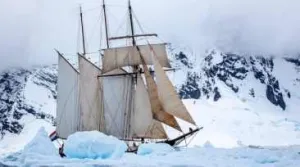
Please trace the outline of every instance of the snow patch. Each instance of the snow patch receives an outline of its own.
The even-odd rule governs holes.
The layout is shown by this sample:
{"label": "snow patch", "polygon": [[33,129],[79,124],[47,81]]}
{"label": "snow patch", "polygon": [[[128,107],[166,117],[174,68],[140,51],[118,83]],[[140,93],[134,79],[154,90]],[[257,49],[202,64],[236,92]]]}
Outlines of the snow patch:
{"label": "snow patch", "polygon": [[222,53],[221,53],[217,51],[216,52],[213,57],[212,61],[211,61],[213,65],[215,65],[220,63],[224,60],[223,59]]}
{"label": "snow patch", "polygon": [[42,86],[36,84],[30,79],[26,84],[26,86],[24,90],[24,96],[28,105],[35,106],[38,111],[41,111],[45,113],[46,114],[50,114],[54,116],[56,115],[56,100],[52,98],[52,95],[50,90]]}
{"label": "snow patch", "polygon": [[151,154],[162,155],[175,151],[174,148],[167,144],[163,143],[151,143],[147,144],[144,144],[140,145],[137,153],[139,155],[147,155]]}

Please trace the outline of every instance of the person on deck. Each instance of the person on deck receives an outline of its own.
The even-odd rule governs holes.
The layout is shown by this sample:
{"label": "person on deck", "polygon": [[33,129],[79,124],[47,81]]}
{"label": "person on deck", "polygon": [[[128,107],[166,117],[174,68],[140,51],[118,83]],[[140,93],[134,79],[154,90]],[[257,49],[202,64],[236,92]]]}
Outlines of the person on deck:
{"label": "person on deck", "polygon": [[66,157],[66,156],[63,151],[64,149],[64,145],[63,143],[59,149],[59,154],[62,158],[65,157]]}

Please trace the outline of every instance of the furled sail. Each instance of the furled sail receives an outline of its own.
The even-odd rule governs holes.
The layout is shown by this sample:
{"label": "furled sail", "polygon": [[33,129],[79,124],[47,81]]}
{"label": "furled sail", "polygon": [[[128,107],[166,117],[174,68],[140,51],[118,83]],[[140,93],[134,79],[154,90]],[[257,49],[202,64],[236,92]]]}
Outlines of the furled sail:
{"label": "furled sail", "polygon": [[98,130],[104,132],[105,127],[104,122],[104,118],[102,106],[102,102],[101,97],[102,99],[101,83],[98,79],[98,77],[101,73],[101,70],[99,68],[84,57],[80,55],[79,56],[79,62],[80,78],[79,76],[80,84],[80,96],[79,101],[81,114],[80,121],[80,130],[83,131],[87,131]]}
{"label": "furled sail", "polygon": [[[132,102],[131,98],[132,94],[133,78],[129,75],[118,75],[120,76],[98,78],[102,80],[103,86],[103,95],[104,111],[106,130],[107,134],[115,136],[119,138],[123,138],[127,137],[129,132],[126,131],[128,124],[129,115],[132,108]],[[125,72],[119,69],[106,73],[102,75],[124,74]]]}
{"label": "furled sail", "polygon": [[145,76],[148,90],[148,94],[154,119],[172,127],[178,130],[178,131],[182,131],[179,125],[174,116],[166,112],[165,111],[160,101],[158,96],[158,92],[156,84],[150,73],[150,72],[144,60],[144,55],[140,55],[142,62],[143,67],[145,72]]}
{"label": "furled sail", "polygon": [[[196,125],[195,121],[193,119],[182,102],[179,98],[177,94],[175,89],[165,73],[157,58],[158,57],[156,52],[154,50],[153,58],[154,68],[157,86],[157,87],[159,94],[159,98],[166,112],[167,112],[175,116],[192,124]],[[153,46],[148,46],[151,47]]]}
{"label": "furled sail", "polygon": [[63,138],[67,138],[70,134],[74,133],[79,130],[79,120],[80,116],[79,107],[79,73],[62,55],[58,52],[59,55],[58,60],[58,73],[59,73],[58,77],[57,92],[58,92],[57,103],[56,124],[57,122],[56,130],[59,137]]}
{"label": "furled sail", "polygon": [[136,86],[134,108],[132,116],[132,129],[133,137],[143,137],[148,138],[163,139],[167,138],[167,135],[161,123],[153,119],[153,115],[151,110],[151,106],[148,94],[142,78],[140,74],[137,77],[137,82]]}
{"label": "furled sail", "polygon": [[[138,65],[142,64],[140,56],[136,46],[127,46],[129,47],[112,48],[104,50],[103,65],[103,72],[107,72],[112,70],[126,66],[131,66]],[[159,62],[163,67],[167,67],[169,68],[171,67],[168,60],[165,45],[163,44],[154,44],[152,46],[156,53],[157,53]],[[137,47],[139,47],[140,51],[144,58],[145,63],[149,65],[153,65],[151,56],[151,52],[148,46],[149,45],[141,45]]]}

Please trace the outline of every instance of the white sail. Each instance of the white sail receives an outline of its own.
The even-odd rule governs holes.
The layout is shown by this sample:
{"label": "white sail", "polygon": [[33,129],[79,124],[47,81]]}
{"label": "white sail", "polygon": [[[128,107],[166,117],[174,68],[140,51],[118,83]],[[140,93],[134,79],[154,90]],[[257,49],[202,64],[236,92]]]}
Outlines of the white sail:
{"label": "white sail", "polygon": [[159,94],[159,98],[162,104],[165,111],[175,116],[192,124],[196,125],[194,120],[192,118],[186,108],[182,102],[179,98],[174,87],[168,77],[164,71],[157,58],[157,54],[155,51],[153,55],[153,60],[157,87]]}
{"label": "white sail", "polygon": [[79,97],[80,105],[81,116],[80,119],[80,130],[83,131],[87,131],[98,130],[103,132],[105,128],[103,120],[104,118],[102,107],[102,102],[101,98],[102,98],[101,84],[99,80],[98,81],[98,76],[101,75],[101,70],[96,66],[84,57],[79,55],[79,59],[80,81],[80,99]]}
{"label": "white sail", "polygon": [[[129,47],[112,48],[104,50],[103,65],[103,72],[107,72],[112,70],[126,66],[131,66],[138,65],[142,64],[141,60],[137,47],[131,46],[127,46]],[[157,53],[160,64],[164,67],[168,67],[169,68],[171,67],[168,60],[165,45],[163,44],[154,44],[152,46],[156,53]],[[140,45],[138,47],[141,53],[144,57],[145,63],[149,65],[152,65],[151,51],[148,46],[149,45]]]}
{"label": "white sail", "polygon": [[[129,115],[132,107],[132,103],[131,99],[132,93],[133,80],[132,76],[126,75],[122,75],[118,76],[98,78],[103,82],[103,95],[104,111],[106,130],[107,134],[115,136],[119,138],[124,138],[130,133],[126,131],[128,124]],[[118,69],[102,75],[119,74],[124,74],[124,71]]]}
{"label": "white sail", "polygon": [[137,82],[135,94],[134,111],[132,115],[132,129],[133,137],[142,137],[159,139],[163,139],[167,138],[167,135],[161,123],[153,119],[153,115],[151,110],[151,106],[148,94],[142,78],[140,74],[137,77]]}
{"label": "white sail", "polygon": [[58,73],[59,73],[58,77],[57,92],[58,92],[57,103],[56,124],[57,122],[56,130],[58,134],[59,137],[63,138],[67,138],[70,134],[74,133],[79,130],[79,118],[80,116],[78,99],[79,95],[79,83],[78,85],[79,74],[77,70],[60,54],[59,53],[58,64]]}

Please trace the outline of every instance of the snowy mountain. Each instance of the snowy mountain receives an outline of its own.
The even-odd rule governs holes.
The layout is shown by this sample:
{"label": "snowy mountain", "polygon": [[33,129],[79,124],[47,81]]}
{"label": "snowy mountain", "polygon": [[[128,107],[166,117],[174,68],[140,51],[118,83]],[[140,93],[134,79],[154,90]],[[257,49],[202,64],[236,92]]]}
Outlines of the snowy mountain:
{"label": "snowy mountain", "polygon": [[268,146],[299,145],[300,141],[300,113],[298,108],[300,100],[300,68],[299,63],[300,57],[293,57],[283,56],[279,57],[247,55],[240,55],[229,53],[223,53],[216,50],[212,50],[207,52],[202,59],[196,59],[183,53],[174,54],[175,59],[174,66],[180,67],[183,70],[178,71],[171,77],[175,82],[179,93],[192,115],[196,118],[196,122],[205,127],[193,141],[194,144],[203,144],[207,141],[218,147],[234,147],[242,145],[259,145]]}
{"label": "snowy mountain", "polygon": [[190,62],[185,54],[181,52],[175,56],[184,66],[187,70],[187,75],[184,84],[179,85],[179,93],[183,99],[197,99],[201,98],[212,99],[217,102],[223,96],[227,96],[229,93],[246,102],[250,100],[265,98],[274,105],[284,110],[289,109],[294,110],[293,106],[289,105],[291,101],[299,101],[300,93],[300,58],[292,58],[288,57],[280,58],[260,56],[251,56],[247,55],[243,56],[230,53],[222,53],[212,49],[207,55],[201,63],[202,64],[194,64]]}
{"label": "snowy mountain", "polygon": [[34,133],[43,125],[50,128],[55,124],[55,119],[56,91],[57,73],[56,66],[47,66],[43,67],[33,67],[30,69],[16,68],[3,71],[0,75],[0,89],[1,93],[0,100],[0,111],[1,117],[0,121],[1,137],[1,142],[0,152],[2,151],[6,152],[10,150],[18,149],[28,142],[31,139],[33,134],[28,133],[32,131]]}
{"label": "snowy mountain", "polygon": [[[180,95],[199,125],[205,127],[193,142],[196,145],[205,143],[209,141],[216,146],[223,147],[237,146],[242,144],[267,145],[279,145],[300,144],[300,113],[297,106],[300,101],[300,58],[255,56],[224,53],[214,50],[208,51],[201,60],[194,61],[192,56],[182,52],[173,50],[173,66],[181,69],[169,75],[176,86]],[[30,140],[41,126],[45,126],[48,133],[54,130],[55,122],[56,98],[57,66],[34,67],[27,69],[16,68],[0,72],[0,88],[1,92],[0,101],[0,123],[1,131],[0,152],[4,153],[20,149]],[[278,140],[271,139],[278,135]],[[280,139],[282,135],[286,137]]]}

